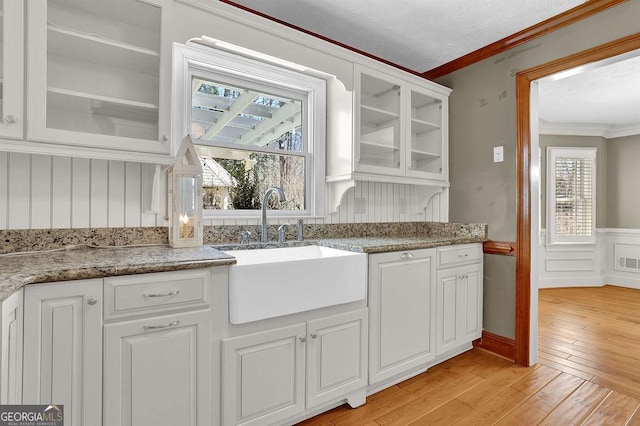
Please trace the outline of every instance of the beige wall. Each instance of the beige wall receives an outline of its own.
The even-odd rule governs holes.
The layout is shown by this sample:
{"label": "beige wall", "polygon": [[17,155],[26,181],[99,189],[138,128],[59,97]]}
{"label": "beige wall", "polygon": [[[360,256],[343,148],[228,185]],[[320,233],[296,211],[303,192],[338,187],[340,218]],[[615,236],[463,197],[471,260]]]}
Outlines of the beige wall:
{"label": "beige wall", "polygon": [[[450,101],[450,221],[455,222],[487,222],[490,239],[516,241],[516,117],[515,76],[517,71],[530,68],[640,31],[637,18],[640,14],[640,0],[630,0],[596,15],[441,78],[439,82],[453,89]],[[485,317],[485,330],[499,334],[503,330],[512,330],[515,314],[513,298],[504,293],[491,291],[489,282],[485,282],[485,306],[491,305],[496,311]],[[492,163],[492,146],[505,145],[505,163]],[[502,285],[515,286],[515,274],[508,274],[511,281]]]}
{"label": "beige wall", "polygon": [[541,220],[541,227],[546,229],[546,157],[547,147],[593,147],[597,148],[596,169],[596,228],[604,228],[608,227],[608,195],[607,180],[608,158],[607,152],[608,148],[607,140],[601,137],[589,136],[540,135],[541,161],[541,200],[540,204]]}
{"label": "beige wall", "polygon": [[608,215],[607,228],[640,228],[640,135],[612,139],[607,142],[609,160],[607,173]]}

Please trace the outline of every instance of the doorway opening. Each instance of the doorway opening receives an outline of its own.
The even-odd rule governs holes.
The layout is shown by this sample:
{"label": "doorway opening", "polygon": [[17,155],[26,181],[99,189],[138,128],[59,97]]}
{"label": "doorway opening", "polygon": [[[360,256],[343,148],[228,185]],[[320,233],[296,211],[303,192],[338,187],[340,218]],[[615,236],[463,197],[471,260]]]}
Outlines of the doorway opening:
{"label": "doorway opening", "polygon": [[640,32],[633,35],[563,58],[519,72],[516,77],[517,115],[517,182],[518,194],[517,215],[516,280],[515,357],[516,362],[523,365],[532,365],[537,362],[538,344],[538,274],[537,267],[539,260],[537,250],[540,232],[540,164],[537,111],[530,106],[537,105],[537,81],[562,72],[588,67],[592,64],[640,49]]}

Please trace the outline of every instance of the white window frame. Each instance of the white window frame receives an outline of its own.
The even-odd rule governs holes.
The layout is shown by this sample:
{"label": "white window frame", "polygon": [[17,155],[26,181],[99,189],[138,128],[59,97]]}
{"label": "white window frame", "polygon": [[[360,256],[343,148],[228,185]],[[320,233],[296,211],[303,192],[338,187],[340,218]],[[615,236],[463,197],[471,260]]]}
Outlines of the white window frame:
{"label": "white window frame", "polygon": [[[597,148],[585,147],[547,147],[546,180],[547,180],[546,227],[547,245],[574,244],[595,244],[596,216],[596,202],[597,172],[596,168]],[[589,159],[593,162],[592,169],[591,218],[591,230],[590,235],[578,236],[557,235],[555,232],[556,226],[555,216],[556,206],[556,184],[555,165],[557,157],[564,158]]]}
{"label": "white window frame", "polygon": [[[269,215],[279,217],[317,217],[324,216],[326,112],[326,81],[322,79],[288,68],[261,61],[259,55],[252,59],[248,50],[242,50],[243,56],[206,46],[194,44],[182,45],[174,42],[173,63],[173,115],[174,119],[173,140],[182,140],[186,133],[190,133],[191,119],[191,78],[194,74],[227,83],[243,84],[253,89],[275,94],[286,94],[302,101],[302,133],[305,149],[305,210],[280,210],[270,211]],[[203,218],[256,218],[260,216],[260,210],[205,210]],[[199,143],[194,139],[194,145]],[[281,152],[286,155],[286,151]]]}

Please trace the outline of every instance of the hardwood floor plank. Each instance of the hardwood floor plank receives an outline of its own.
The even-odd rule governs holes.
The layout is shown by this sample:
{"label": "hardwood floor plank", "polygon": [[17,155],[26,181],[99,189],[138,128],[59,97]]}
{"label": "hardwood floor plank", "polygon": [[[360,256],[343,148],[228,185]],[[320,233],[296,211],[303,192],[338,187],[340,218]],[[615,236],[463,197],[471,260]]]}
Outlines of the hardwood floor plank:
{"label": "hardwood floor plank", "polygon": [[526,404],[521,404],[521,405],[501,419],[496,425],[504,426],[527,425],[536,425],[542,421],[542,420],[549,414],[535,407]]}
{"label": "hardwood floor plank", "polygon": [[546,413],[550,413],[561,403],[566,399],[586,381],[572,375],[565,373],[561,373],[530,398],[523,404],[529,408],[534,408]]}
{"label": "hardwood floor plank", "polygon": [[471,426],[478,425],[492,425],[504,417],[527,400],[531,396],[510,387],[488,399],[482,406],[477,408],[465,416],[458,419],[456,425],[467,425]]}
{"label": "hardwood floor plank", "polygon": [[555,369],[545,366],[540,366],[538,369],[518,381],[511,386],[512,388],[532,396],[554,379],[562,373]]}
{"label": "hardwood floor plank", "polygon": [[376,422],[380,425],[384,426],[393,425],[406,425],[419,419],[453,400],[459,395],[484,382],[484,378],[468,373],[464,375],[457,375],[458,378],[452,380],[448,383],[438,388],[437,391],[426,393],[421,397],[397,408],[391,412],[383,416],[375,418]]}
{"label": "hardwood floor plank", "polygon": [[534,372],[540,366],[526,367],[517,365],[513,365],[497,372],[479,385],[458,396],[457,399],[475,409],[479,408],[482,404],[490,399],[494,395],[509,387],[524,377]]}
{"label": "hardwood floor plank", "polygon": [[624,425],[634,413],[640,404],[639,400],[615,391],[612,391],[592,413],[585,421],[582,426],[599,426],[605,424],[615,424]]}
{"label": "hardwood floor plank", "polygon": [[459,418],[464,416],[468,413],[473,411],[472,408],[456,399],[453,399],[444,405],[413,422],[408,424],[412,426],[433,425],[448,425],[459,424]]}
{"label": "hardwood floor plank", "polygon": [[580,387],[571,394],[570,398],[566,399],[553,410],[540,424],[554,426],[560,425],[579,424],[591,414],[611,391],[611,390],[591,382],[584,382]]}
{"label": "hardwood floor plank", "polygon": [[[413,399],[409,393],[398,387],[395,386],[373,395],[367,399],[367,403],[357,408],[351,410],[347,413],[331,420],[336,426],[347,425],[360,426],[367,423],[396,409],[408,401]],[[381,397],[379,394],[385,392]]]}

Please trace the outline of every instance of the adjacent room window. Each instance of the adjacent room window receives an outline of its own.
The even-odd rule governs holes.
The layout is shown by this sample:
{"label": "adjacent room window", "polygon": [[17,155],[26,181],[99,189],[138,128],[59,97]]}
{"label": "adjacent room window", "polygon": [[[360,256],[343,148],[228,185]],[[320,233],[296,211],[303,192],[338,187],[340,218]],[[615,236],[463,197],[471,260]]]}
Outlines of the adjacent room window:
{"label": "adjacent room window", "polygon": [[560,243],[595,243],[596,197],[596,148],[570,148],[548,147],[547,152],[547,242],[551,244]]}
{"label": "adjacent room window", "polygon": [[183,125],[192,138],[203,165],[203,204],[205,216],[257,216],[261,207],[263,195],[269,187],[281,187],[287,199],[284,203],[276,202],[275,196],[270,202],[269,208],[276,211],[275,215],[289,216],[322,215],[324,176],[325,81],[294,70],[282,68],[228,52],[200,46],[188,46],[179,50],[177,63],[183,63],[178,71],[184,84],[182,95],[187,106],[183,114]]}

